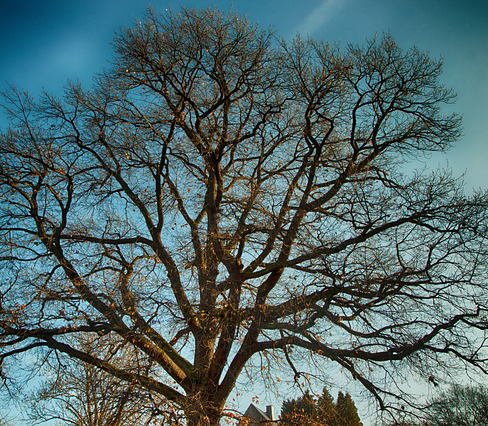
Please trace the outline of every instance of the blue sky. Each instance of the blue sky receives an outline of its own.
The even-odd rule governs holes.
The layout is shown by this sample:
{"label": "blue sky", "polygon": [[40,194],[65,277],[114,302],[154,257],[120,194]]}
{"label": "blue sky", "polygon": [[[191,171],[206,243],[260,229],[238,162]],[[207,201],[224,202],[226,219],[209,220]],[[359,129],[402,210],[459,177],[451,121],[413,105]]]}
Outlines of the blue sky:
{"label": "blue sky", "polygon": [[[181,6],[194,7],[212,6],[241,13],[264,28],[272,26],[278,35],[291,39],[297,32],[331,42],[350,43],[362,43],[376,33],[390,32],[403,48],[415,46],[428,51],[435,57],[442,57],[445,63],[444,82],[458,93],[458,100],[453,109],[464,115],[464,135],[448,155],[435,157],[434,163],[449,164],[457,175],[466,172],[467,191],[480,187],[488,189],[488,139],[485,127],[488,116],[488,1],[476,0],[230,0],[209,1],[196,0],[0,0],[0,91],[7,90],[8,82],[37,96],[43,89],[60,94],[67,79],[80,81],[88,87],[94,74],[109,66],[112,53],[111,41],[115,30],[130,25],[143,15],[147,5],[163,12],[167,9],[178,10]],[[0,128],[4,128],[6,124],[4,116],[0,112]]]}
{"label": "blue sky", "polygon": [[[194,7],[212,6],[244,14],[263,27],[272,26],[279,35],[290,38],[298,33],[333,42],[350,43],[361,43],[375,34],[390,32],[402,47],[408,48],[414,45],[445,61],[444,82],[458,93],[458,100],[454,108],[464,116],[464,135],[449,155],[436,157],[434,161],[452,167],[456,175],[466,173],[467,190],[480,187],[487,188],[488,168],[485,163],[488,156],[488,142],[484,126],[488,113],[488,2],[480,0],[227,0],[210,1],[199,0],[0,0],[0,90],[5,90],[8,82],[37,95],[42,88],[59,93],[68,79],[77,80],[88,86],[94,74],[108,66],[112,53],[111,41],[115,30],[130,25],[143,15],[147,5],[163,12],[167,9],[178,10],[181,6]],[[0,126],[5,128],[5,118],[0,114]]]}

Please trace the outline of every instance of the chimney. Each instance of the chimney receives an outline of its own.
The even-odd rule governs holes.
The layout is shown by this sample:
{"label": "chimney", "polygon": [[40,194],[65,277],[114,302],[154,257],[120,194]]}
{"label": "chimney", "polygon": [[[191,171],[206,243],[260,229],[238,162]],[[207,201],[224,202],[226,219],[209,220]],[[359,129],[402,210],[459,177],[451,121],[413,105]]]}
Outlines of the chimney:
{"label": "chimney", "polygon": [[276,420],[275,416],[274,407],[273,405],[268,405],[266,408],[266,414],[271,421],[275,421]]}

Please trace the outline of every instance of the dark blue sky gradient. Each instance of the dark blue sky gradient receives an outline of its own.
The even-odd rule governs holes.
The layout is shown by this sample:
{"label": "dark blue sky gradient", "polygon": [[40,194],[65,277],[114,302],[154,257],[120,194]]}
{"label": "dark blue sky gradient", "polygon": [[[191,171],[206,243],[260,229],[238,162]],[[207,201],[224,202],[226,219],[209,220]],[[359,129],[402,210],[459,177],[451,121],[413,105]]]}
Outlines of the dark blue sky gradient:
{"label": "dark blue sky gradient", "polygon": [[[464,115],[464,136],[448,156],[436,156],[434,160],[445,166],[448,162],[458,176],[466,171],[467,189],[487,187],[488,179],[488,143],[484,123],[488,116],[488,0],[236,0],[232,1],[182,0],[169,1],[157,0],[0,0],[0,91],[7,90],[8,82],[37,96],[43,89],[59,94],[68,79],[80,82],[89,87],[94,75],[108,67],[113,56],[111,43],[115,31],[124,26],[129,26],[143,16],[148,5],[161,12],[171,9],[177,11],[181,6],[194,7],[217,7],[247,15],[249,19],[265,28],[272,26],[279,35],[289,39],[297,33],[342,44],[363,42],[375,34],[390,32],[404,49],[415,46],[428,51],[435,57],[442,57],[445,62],[444,82],[458,93],[458,101],[453,109]],[[0,113],[0,128],[6,128],[5,116]]]}

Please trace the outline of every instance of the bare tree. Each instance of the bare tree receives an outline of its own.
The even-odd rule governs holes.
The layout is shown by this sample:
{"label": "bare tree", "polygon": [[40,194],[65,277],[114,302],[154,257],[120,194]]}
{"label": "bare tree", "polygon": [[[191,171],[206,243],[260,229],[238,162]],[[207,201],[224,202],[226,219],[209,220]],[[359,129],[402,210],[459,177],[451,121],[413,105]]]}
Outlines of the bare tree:
{"label": "bare tree", "polygon": [[487,387],[481,386],[463,386],[456,384],[446,391],[442,392],[434,397],[427,410],[427,420],[426,425],[431,426],[466,426],[470,425],[483,426],[488,425],[488,391]]}
{"label": "bare tree", "polygon": [[[461,182],[444,172],[401,174],[402,164],[423,154],[447,149],[460,134],[460,121],[457,115],[443,116],[441,106],[452,101],[454,95],[440,84],[441,63],[416,49],[402,51],[390,37],[342,49],[311,40],[278,41],[240,17],[209,10],[185,10],[162,17],[150,12],[145,21],[117,36],[115,63],[90,92],[69,84],[63,100],[47,94],[38,102],[16,90],[6,97],[12,128],[1,136],[1,340],[4,382],[9,385],[8,366],[25,353],[62,353],[173,402],[184,411],[188,425],[216,425],[225,411],[225,404],[244,368],[275,368],[279,359],[297,380],[307,370],[326,375],[334,363],[364,386],[383,408],[408,403],[395,378],[407,365],[409,374],[418,371],[427,383],[434,367],[464,365],[486,372],[483,334],[486,329],[486,193],[464,196]],[[150,371],[122,369],[101,354],[95,355],[70,344],[70,337],[79,333],[110,335],[113,343],[127,345],[158,367]]]}
{"label": "bare tree", "polygon": [[[59,421],[62,425],[85,426],[119,426],[155,424],[165,420],[171,424],[181,424],[177,421],[181,416],[172,406],[168,406],[164,398],[155,399],[155,395],[149,393],[135,382],[126,382],[92,365],[75,359],[71,361],[62,357],[52,362],[48,359],[43,367],[46,379],[40,388],[33,392],[28,402],[29,411],[27,418],[34,424],[42,424],[49,421]],[[80,350],[106,360],[120,368],[129,371],[140,371],[144,369],[146,374],[150,373],[151,363],[125,350],[127,345],[113,344],[105,337],[76,336],[77,340],[75,346]]]}
{"label": "bare tree", "polygon": [[8,416],[9,415],[1,415],[0,418],[0,426],[11,426],[12,424],[9,419]]}

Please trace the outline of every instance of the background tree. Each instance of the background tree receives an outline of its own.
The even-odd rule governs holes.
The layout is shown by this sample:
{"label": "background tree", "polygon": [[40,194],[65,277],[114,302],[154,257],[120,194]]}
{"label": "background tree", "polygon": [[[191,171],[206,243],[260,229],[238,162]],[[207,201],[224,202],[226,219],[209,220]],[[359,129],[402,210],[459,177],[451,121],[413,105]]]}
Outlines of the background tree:
{"label": "background tree", "polygon": [[283,402],[281,412],[281,420],[284,425],[312,425],[316,426],[320,425],[325,426],[362,426],[356,407],[349,393],[344,394],[339,392],[336,404],[326,388],[324,388],[321,396],[315,400],[308,391],[302,396],[296,399],[287,400]]}
{"label": "background tree", "polygon": [[340,424],[344,426],[362,426],[356,407],[349,393],[343,394],[342,391],[339,391],[336,404],[336,408],[338,415],[341,420]]}
{"label": "background tree", "polygon": [[322,393],[316,402],[316,417],[319,422],[329,426],[338,426],[342,425],[342,419],[337,406],[328,390],[324,386]]}
{"label": "background tree", "polygon": [[398,420],[391,422],[383,422],[382,425],[401,426],[483,426],[488,425],[488,388],[480,385],[474,386],[466,386],[454,384],[447,390],[439,393],[431,399],[429,403],[422,411],[418,419],[402,420]]}
{"label": "background tree", "polygon": [[471,386],[453,385],[450,389],[437,395],[426,410],[427,414],[426,419],[428,425],[435,426],[488,426],[488,388],[481,386]]}
{"label": "background tree", "polygon": [[[180,14],[148,15],[146,20],[116,37],[116,55],[112,69],[100,77],[91,92],[70,84],[62,100],[45,93],[38,103],[22,92],[11,90],[5,101],[11,125],[0,137],[0,312],[2,376],[7,387],[12,382],[11,370],[26,353],[55,357],[60,352],[170,401],[185,412],[188,425],[216,425],[243,369],[251,373],[285,364],[296,379],[316,364],[315,377],[327,376],[332,362],[370,391],[383,409],[394,403],[406,404],[406,395],[392,378],[406,368],[426,380],[435,366],[448,365],[450,372],[460,363],[484,371],[486,353],[474,330],[486,328],[486,193],[464,196],[460,182],[445,172],[403,175],[400,167],[407,160],[448,148],[461,132],[457,115],[443,116],[440,108],[453,100],[453,94],[439,83],[442,63],[415,49],[403,51],[389,37],[342,49],[311,40],[276,41],[269,32],[262,32],[242,18],[209,10],[183,10]],[[110,346],[128,345],[145,363],[138,369],[122,369],[103,352],[95,355],[73,345],[72,335],[110,335]]]}
{"label": "background tree", "polygon": [[[47,378],[39,389],[35,391],[29,400],[29,408],[28,419],[34,423],[56,420],[64,425],[85,426],[110,426],[149,425],[157,419],[161,421],[166,420],[166,424],[179,424],[177,411],[158,400],[154,400],[154,396],[134,382],[128,383],[108,374],[92,365],[75,360],[71,361],[63,357],[54,364],[48,359],[43,369]],[[120,368],[129,371],[142,368],[145,363],[143,359],[136,359],[136,354],[127,353],[124,347],[115,348],[106,337],[84,338],[77,335],[78,340],[76,347],[94,356],[100,357],[109,348],[110,353],[103,357]],[[151,369],[150,364],[146,364],[146,369]]]}
{"label": "background tree", "polygon": [[8,415],[0,415],[0,426],[11,426],[13,423],[9,420]]}
{"label": "background tree", "polygon": [[[317,411],[317,405],[312,395],[307,391],[304,395],[296,399],[286,400],[283,403],[281,409],[281,423],[289,425],[311,425],[309,426],[317,425],[319,421],[319,417]],[[333,404],[331,409],[334,409]]]}

